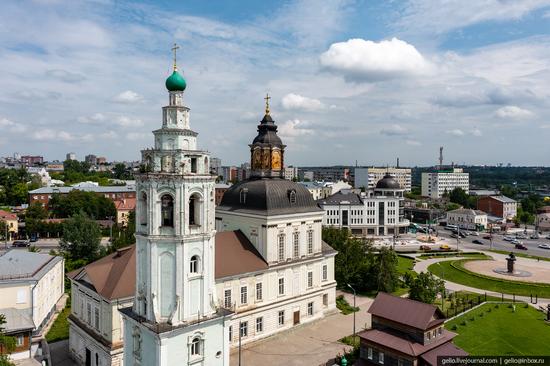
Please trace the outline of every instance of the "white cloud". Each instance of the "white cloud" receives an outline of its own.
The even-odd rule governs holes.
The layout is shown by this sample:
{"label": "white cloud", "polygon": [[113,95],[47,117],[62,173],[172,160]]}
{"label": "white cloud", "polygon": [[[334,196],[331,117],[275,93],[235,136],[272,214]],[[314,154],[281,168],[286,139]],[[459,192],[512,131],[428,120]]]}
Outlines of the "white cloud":
{"label": "white cloud", "polygon": [[460,137],[464,136],[466,134],[460,129],[452,129],[445,132],[453,136]]}
{"label": "white cloud", "polygon": [[388,136],[400,136],[409,134],[409,130],[402,126],[397,124],[393,124],[393,125],[384,128],[380,130],[380,134]]}
{"label": "white cloud", "polygon": [[126,134],[126,138],[129,140],[133,141],[140,140],[150,139],[151,135],[150,133],[133,132],[129,132],[131,133]]}
{"label": "white cloud", "polygon": [[88,117],[86,116],[80,116],[77,118],[77,122],[84,124],[94,123],[98,122],[102,122],[106,120],[106,116],[104,114],[100,113],[96,113]]}
{"label": "white cloud", "polygon": [[120,116],[115,119],[115,122],[120,126],[125,128],[132,127],[138,127],[143,125],[143,123],[140,119],[127,117],[128,116]]}
{"label": "white cloud", "polygon": [[0,118],[0,128],[7,130],[14,133],[22,133],[26,131],[27,130],[27,126],[23,125],[23,124],[12,121],[6,118]]}
{"label": "white cloud", "polygon": [[522,109],[522,108],[516,106],[510,105],[511,106],[506,106],[498,109],[495,113],[498,117],[505,119],[520,119],[527,118],[533,116],[532,112],[526,109]]}
{"label": "white cloud", "polygon": [[396,38],[377,42],[361,39],[351,39],[345,42],[334,43],[320,57],[321,66],[325,69],[341,75],[348,81],[376,81],[397,78],[427,72],[429,64],[414,46]]}
{"label": "white cloud", "polygon": [[100,138],[103,139],[114,139],[118,138],[118,134],[114,131],[110,130],[111,131],[107,131],[101,134],[100,133]]}
{"label": "white cloud", "polygon": [[483,134],[481,130],[477,128],[474,128],[471,132],[472,135],[476,137],[481,137]]}
{"label": "white cloud", "polygon": [[118,103],[130,104],[135,103],[141,102],[143,100],[143,96],[142,96],[135,92],[130,90],[128,90],[119,94],[113,98],[114,101]]}
{"label": "white cloud", "polygon": [[300,94],[289,93],[282,98],[281,103],[283,108],[287,110],[300,110],[313,111],[323,109],[326,107],[320,100],[306,97],[299,95]]}
{"label": "white cloud", "polygon": [[422,145],[419,141],[415,140],[408,139],[410,140],[406,140],[406,144],[412,146],[420,146]]}
{"label": "white cloud", "polygon": [[301,136],[311,135],[315,132],[310,128],[310,123],[296,119],[292,119],[294,120],[289,120],[280,125],[278,130],[281,137],[293,138]]}
{"label": "white cloud", "polygon": [[69,83],[76,83],[82,81],[86,79],[84,75],[78,73],[70,72],[66,70],[60,69],[53,69],[51,70],[47,70],[46,73],[47,76]]}

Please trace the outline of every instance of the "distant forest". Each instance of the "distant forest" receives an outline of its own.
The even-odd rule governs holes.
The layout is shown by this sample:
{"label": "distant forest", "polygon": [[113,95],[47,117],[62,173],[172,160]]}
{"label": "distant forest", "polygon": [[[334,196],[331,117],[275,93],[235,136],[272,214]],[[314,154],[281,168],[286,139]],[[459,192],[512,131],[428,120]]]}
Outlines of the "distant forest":
{"label": "distant forest", "polygon": [[[550,187],[550,167],[506,167],[484,166],[464,166],[464,171],[470,173],[470,184],[471,188],[478,188],[497,189],[504,185],[514,185],[521,190],[525,190],[544,189]],[[421,173],[432,170],[432,168],[417,167],[412,169],[412,185],[417,186],[421,186]]]}

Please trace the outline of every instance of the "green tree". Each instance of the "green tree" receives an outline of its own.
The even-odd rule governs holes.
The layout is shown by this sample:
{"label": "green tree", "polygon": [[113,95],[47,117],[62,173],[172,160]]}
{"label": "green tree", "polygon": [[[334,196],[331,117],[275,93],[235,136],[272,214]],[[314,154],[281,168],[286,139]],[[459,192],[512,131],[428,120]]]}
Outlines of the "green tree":
{"label": "green tree", "polygon": [[383,246],[379,251],[378,255],[375,255],[374,272],[377,276],[377,290],[391,293],[398,287],[399,277],[397,270],[398,258],[394,250]]}
{"label": "green tree", "polygon": [[5,335],[4,330],[4,324],[6,324],[5,314],[0,314],[0,366],[12,366],[14,365],[7,356],[11,353],[15,350],[16,344],[15,338]]}
{"label": "green tree", "polygon": [[116,216],[116,209],[113,202],[107,198],[94,192],[87,192],[78,190],[74,190],[65,195],[54,194],[49,202],[50,209],[54,216],[58,218],[64,218],[72,216],[80,212],[84,212],[91,218],[98,220]]}
{"label": "green tree", "polygon": [[133,175],[131,171],[127,168],[125,164],[121,163],[116,163],[113,169],[113,174],[114,178],[122,180],[132,179]]}
{"label": "green tree", "polygon": [[5,240],[6,240],[7,229],[7,225],[5,221],[0,220],[0,240],[4,241]]}
{"label": "green tree", "polygon": [[464,207],[469,207],[469,202],[468,198],[469,198],[465,191],[461,188],[460,187],[456,187],[450,192],[449,197],[450,202],[452,202],[460,205]]}
{"label": "green tree", "polygon": [[81,212],[68,219],[63,223],[63,233],[60,245],[61,250],[65,252],[71,260],[83,259],[89,262],[96,259],[99,255],[101,238],[101,231],[99,225],[88,217],[84,212]]}
{"label": "green tree", "polygon": [[32,203],[31,203],[27,209],[25,213],[25,219],[44,219],[48,217],[48,213],[47,211],[42,204],[42,203],[36,201]]}
{"label": "green tree", "polygon": [[421,272],[414,279],[410,280],[409,299],[415,300],[430,304],[434,303],[437,297],[437,294],[444,291],[444,281],[435,277],[432,273],[428,272]]}
{"label": "green tree", "polygon": [[135,243],[135,235],[134,237],[135,229],[135,211],[130,211],[128,218],[128,225],[121,227],[117,226],[113,227],[113,238],[110,250],[114,251],[121,248]]}

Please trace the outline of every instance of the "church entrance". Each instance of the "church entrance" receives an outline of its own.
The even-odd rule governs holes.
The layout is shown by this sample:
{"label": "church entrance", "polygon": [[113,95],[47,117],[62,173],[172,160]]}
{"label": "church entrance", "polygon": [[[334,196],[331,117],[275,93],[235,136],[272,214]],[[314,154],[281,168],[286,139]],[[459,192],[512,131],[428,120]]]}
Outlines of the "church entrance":
{"label": "church entrance", "polygon": [[300,311],[295,311],[294,314],[294,320],[293,324],[296,325],[300,323]]}

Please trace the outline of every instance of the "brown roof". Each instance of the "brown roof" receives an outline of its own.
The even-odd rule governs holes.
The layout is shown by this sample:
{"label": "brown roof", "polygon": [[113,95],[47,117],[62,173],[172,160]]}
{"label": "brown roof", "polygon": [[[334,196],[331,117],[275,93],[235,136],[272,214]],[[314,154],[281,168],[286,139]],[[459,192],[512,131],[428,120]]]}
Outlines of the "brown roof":
{"label": "brown roof", "polygon": [[438,347],[431,350],[421,355],[421,357],[428,365],[437,366],[437,356],[443,356],[447,357],[452,356],[468,356],[468,353],[454,345],[452,342],[447,342]]}
{"label": "brown roof", "polygon": [[217,232],[215,239],[215,248],[216,252],[215,259],[215,279],[246,273],[265,270],[269,267],[260,254],[249,240],[240,230],[235,231]]}
{"label": "brown roof", "polygon": [[17,220],[17,215],[14,214],[3,210],[0,210],[0,219],[3,220]]}
{"label": "brown roof", "polygon": [[444,322],[444,315],[436,306],[405,298],[394,296],[380,291],[369,310],[372,315],[387,319],[419,329],[426,330],[437,324]]}
{"label": "brown roof", "polygon": [[413,340],[396,335],[383,331],[375,329],[371,329],[362,332],[357,335],[362,339],[383,346],[387,348],[401,352],[411,356],[419,356],[444,344],[452,341],[456,334],[447,330],[443,330],[443,334],[437,337],[438,339],[429,344],[424,345]]}
{"label": "brown roof", "polygon": [[96,292],[105,298],[110,300],[129,297],[133,296],[135,291],[136,272],[135,245],[120,249],[114,253],[100,259],[78,270],[68,273],[67,276],[72,279],[77,281],[81,280],[87,282],[92,285]]}
{"label": "brown roof", "polygon": [[124,198],[126,199],[115,200],[114,203],[115,207],[117,211],[122,210],[134,210],[136,206],[136,199],[134,198]]}

